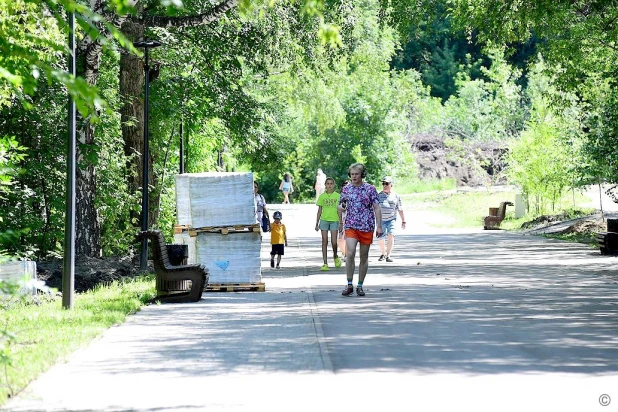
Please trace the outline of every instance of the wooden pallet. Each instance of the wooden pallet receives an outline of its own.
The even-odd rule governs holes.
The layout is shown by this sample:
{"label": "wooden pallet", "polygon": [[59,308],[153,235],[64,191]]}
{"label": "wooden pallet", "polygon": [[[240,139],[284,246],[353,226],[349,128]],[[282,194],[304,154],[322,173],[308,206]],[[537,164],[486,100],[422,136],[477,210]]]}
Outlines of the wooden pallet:
{"label": "wooden pallet", "polygon": [[183,231],[191,229],[190,228],[190,226],[186,225],[174,225],[174,234],[181,234]]}
{"label": "wooden pallet", "polygon": [[235,233],[246,233],[255,232],[260,233],[261,231],[259,224],[255,224],[247,225],[242,225],[219,227],[212,227],[192,228],[188,229],[190,237],[196,237],[198,233],[219,233],[225,235]]}
{"label": "wooden pallet", "polygon": [[205,292],[233,292],[254,291],[265,292],[265,283],[261,282],[259,283],[230,283],[208,284],[205,288]]}

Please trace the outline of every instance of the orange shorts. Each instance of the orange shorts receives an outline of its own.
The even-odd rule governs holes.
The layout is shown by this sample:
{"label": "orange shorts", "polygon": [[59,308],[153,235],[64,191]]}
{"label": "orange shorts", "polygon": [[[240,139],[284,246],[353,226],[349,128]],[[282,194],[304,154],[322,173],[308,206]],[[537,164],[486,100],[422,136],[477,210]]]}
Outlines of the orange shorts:
{"label": "orange shorts", "polygon": [[360,244],[368,245],[372,244],[373,240],[373,232],[369,232],[361,231],[354,229],[347,229],[346,228],[345,233],[346,238],[353,238],[358,240]]}

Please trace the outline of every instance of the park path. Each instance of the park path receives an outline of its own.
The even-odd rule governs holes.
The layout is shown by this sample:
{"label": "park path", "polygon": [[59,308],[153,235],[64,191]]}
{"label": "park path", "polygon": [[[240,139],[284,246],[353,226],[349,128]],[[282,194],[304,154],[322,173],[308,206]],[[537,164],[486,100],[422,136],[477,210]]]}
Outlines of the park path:
{"label": "park path", "polygon": [[618,410],[618,257],[604,256],[587,246],[499,231],[433,229],[428,223],[440,216],[408,213],[409,228],[398,236],[394,263],[378,262],[379,249],[373,245],[365,298],[340,296],[345,279],[343,268],[321,273],[319,235],[314,231],[315,205],[270,205],[269,211],[281,210],[291,239],[279,271],[268,266],[268,244],[263,245],[263,277],[268,291],[252,293],[208,293],[198,304],[168,304],[148,307],[50,370],[6,406],[6,411],[277,411],[352,408],[356,410],[488,411],[555,410],[565,411]]}

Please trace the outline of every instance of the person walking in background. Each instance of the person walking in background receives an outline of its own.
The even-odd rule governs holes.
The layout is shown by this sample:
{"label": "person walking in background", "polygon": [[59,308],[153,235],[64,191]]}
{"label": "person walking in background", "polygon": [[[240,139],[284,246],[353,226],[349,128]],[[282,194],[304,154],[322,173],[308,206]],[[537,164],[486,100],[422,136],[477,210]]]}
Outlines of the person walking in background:
{"label": "person walking in background", "polygon": [[[346,254],[345,235],[345,231],[338,230],[338,249],[344,263],[346,260]],[[346,210],[340,204],[338,207],[338,213],[341,212],[342,214],[341,222],[345,221],[346,214]],[[341,185],[340,189],[340,193],[342,192],[345,186],[349,184],[349,180],[344,180]],[[341,227],[341,224],[338,225]]]}
{"label": "person walking in background", "polygon": [[382,185],[383,189],[378,195],[378,201],[381,209],[383,234],[378,240],[381,251],[379,261],[392,262],[391,254],[394,246],[397,212],[402,219],[402,229],[405,229],[406,225],[401,199],[399,195],[392,191],[393,184],[393,180],[391,176],[387,176],[382,179]]}
{"label": "person walking in background", "polygon": [[316,192],[316,204],[321,194],[324,193],[325,189],[325,185],[327,177],[326,176],[323,172],[322,169],[318,169],[317,172],[316,177],[316,181],[314,187],[314,188]]}
{"label": "person walking in background", "polygon": [[268,212],[266,208],[266,203],[263,195],[259,194],[259,184],[256,182],[254,182],[254,198],[256,210],[256,220],[261,226],[263,231],[267,233],[269,225],[270,224]]}
{"label": "person walking in background", "polygon": [[286,172],[280,184],[279,189],[283,192],[284,198],[284,204],[290,204],[289,195],[291,192],[292,194],[294,190],[291,175],[287,172]]}
{"label": "person walking in background", "polygon": [[275,211],[273,214],[274,221],[271,225],[271,254],[270,264],[271,268],[275,268],[275,256],[277,256],[276,268],[279,269],[280,267],[281,258],[284,254],[284,246],[288,245],[286,229],[285,225],[281,221],[282,217],[282,213],[279,211]]}
{"label": "person walking in background", "polygon": [[[348,175],[352,183],[345,186],[341,193],[339,202],[341,206],[338,210],[340,221],[340,231],[345,230],[346,240],[346,270],[347,286],[342,292],[342,296],[349,296],[354,292],[353,283],[353,277],[355,269],[355,262],[356,246],[360,243],[359,276],[356,291],[357,296],[365,296],[363,285],[368,269],[368,259],[369,251],[373,238],[374,228],[377,237],[382,236],[382,219],[380,207],[378,203],[378,194],[375,187],[362,181],[366,176],[366,170],[364,164],[356,163],[349,166]],[[345,222],[342,221],[344,207],[347,212]]]}
{"label": "person walking in background", "polygon": [[328,237],[329,231],[331,235],[331,243],[333,252],[335,268],[341,267],[342,262],[337,253],[337,239],[339,226],[338,209],[340,194],[334,191],[335,181],[331,177],[325,179],[325,185],[326,191],[320,195],[317,201],[318,208],[315,229],[316,231],[321,230],[323,265],[321,268],[322,271],[328,271],[329,267],[327,261]]}

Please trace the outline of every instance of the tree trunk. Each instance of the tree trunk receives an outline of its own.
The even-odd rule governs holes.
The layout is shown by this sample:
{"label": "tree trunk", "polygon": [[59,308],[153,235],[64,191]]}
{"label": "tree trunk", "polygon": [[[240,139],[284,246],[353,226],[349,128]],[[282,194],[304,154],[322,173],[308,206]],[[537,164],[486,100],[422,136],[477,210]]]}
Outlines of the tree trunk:
{"label": "tree trunk", "polygon": [[[126,175],[128,180],[128,186],[130,193],[135,199],[140,198],[140,192],[142,184],[142,163],[144,99],[143,101],[144,73],[143,60],[134,55],[125,52],[121,54],[119,78],[120,94],[124,103],[121,110],[121,123],[125,154],[128,158]],[[126,37],[133,42],[144,37],[144,27],[141,23],[127,20],[121,25],[121,30]],[[132,212],[131,221],[139,223],[141,221],[139,213]],[[148,159],[149,170],[152,170],[152,160]],[[149,173],[150,181],[153,173]]]}
{"label": "tree trunk", "polygon": [[[141,191],[143,170],[142,161],[144,136],[143,132],[144,110],[143,90],[144,86],[144,63],[142,59],[123,51],[120,61],[120,95],[124,102],[121,112],[121,120],[125,154],[130,158],[127,164],[127,174],[129,191],[133,198],[138,198]],[[144,38],[145,27],[185,27],[209,24],[219,19],[232,8],[236,7],[238,0],[226,0],[204,13],[180,17],[160,16],[147,16],[142,20],[127,19],[121,25],[120,30],[130,41],[134,42]],[[149,152],[148,165],[148,188],[156,188],[156,181],[152,166],[152,156]],[[150,227],[158,218],[159,211],[157,207],[150,207],[148,211],[148,226]],[[158,191],[149,192],[149,205],[158,205],[160,195]],[[132,212],[131,220],[135,222],[141,222],[140,215],[136,212]],[[143,2],[137,2],[138,16],[143,10]]]}
{"label": "tree trunk", "polygon": [[[76,190],[76,239],[75,252],[77,257],[100,257],[102,253],[101,240],[101,227],[95,201],[96,195],[96,170],[94,164],[86,161],[87,157],[83,151],[95,144],[94,127],[90,121],[78,115],[76,135],[78,143],[77,147]],[[87,37],[80,44],[77,49],[79,63],[78,68],[78,75],[83,77],[89,85],[97,85],[102,48],[100,43]]]}

